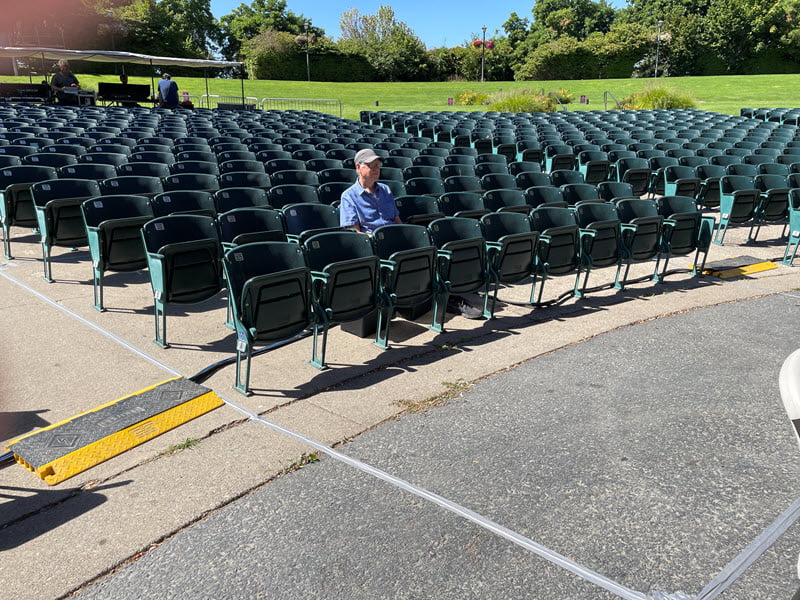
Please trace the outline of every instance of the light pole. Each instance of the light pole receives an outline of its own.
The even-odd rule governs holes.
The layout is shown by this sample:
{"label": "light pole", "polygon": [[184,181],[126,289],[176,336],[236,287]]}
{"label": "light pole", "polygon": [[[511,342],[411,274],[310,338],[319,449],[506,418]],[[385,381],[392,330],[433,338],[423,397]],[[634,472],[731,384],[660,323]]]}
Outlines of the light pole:
{"label": "light pole", "polygon": [[306,55],[307,77],[307,81],[310,82],[310,70],[309,47],[310,42],[309,33],[309,27],[310,23],[306,21],[304,24],[305,35],[306,49]]}
{"label": "light pole", "polygon": [[663,24],[663,20],[657,20],[657,43],[656,56],[654,77],[658,77],[659,56],[660,52],[661,28]]}
{"label": "light pole", "polygon": [[483,83],[485,80],[484,73],[485,75],[485,43],[486,45],[485,35],[487,27],[483,25],[482,30],[482,39],[481,52],[482,50],[481,59],[481,82]]}

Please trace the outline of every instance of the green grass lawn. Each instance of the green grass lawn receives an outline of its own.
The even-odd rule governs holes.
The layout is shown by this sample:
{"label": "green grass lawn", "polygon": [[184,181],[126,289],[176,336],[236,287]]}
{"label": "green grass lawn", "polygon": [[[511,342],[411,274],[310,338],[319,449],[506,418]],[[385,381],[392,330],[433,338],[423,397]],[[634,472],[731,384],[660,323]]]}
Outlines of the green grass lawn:
{"label": "green grass lawn", "polygon": [[[525,82],[495,82],[369,83],[347,83],[247,80],[243,83],[245,96],[258,98],[318,98],[339,99],[343,104],[343,117],[357,119],[361,110],[385,110],[394,111],[417,110],[481,110],[473,106],[448,106],[448,98],[456,98],[462,91],[473,90],[491,93],[501,90],[526,89],[549,91],[564,87],[574,94],[577,101],[569,105],[569,110],[602,110],[604,93],[609,92],[618,100],[653,83],[653,79],[602,79],[604,80]],[[667,86],[692,96],[700,109],[736,115],[742,107],[800,107],[795,88],[800,82],[800,75],[757,75],[752,76],[697,77],[671,78],[660,80]],[[241,80],[227,79],[208,79],[209,94],[225,96],[241,96]],[[206,81],[202,78],[175,77],[180,89],[198,97],[206,92]],[[86,74],[76,74],[85,89],[96,89],[99,81],[117,82],[116,76],[108,75],[100,77]],[[0,81],[28,81],[28,77],[0,77]],[[130,83],[151,83],[149,78],[131,77]],[[588,105],[578,104],[577,99],[583,94],[590,100]],[[613,107],[613,100],[609,99],[608,109]]]}

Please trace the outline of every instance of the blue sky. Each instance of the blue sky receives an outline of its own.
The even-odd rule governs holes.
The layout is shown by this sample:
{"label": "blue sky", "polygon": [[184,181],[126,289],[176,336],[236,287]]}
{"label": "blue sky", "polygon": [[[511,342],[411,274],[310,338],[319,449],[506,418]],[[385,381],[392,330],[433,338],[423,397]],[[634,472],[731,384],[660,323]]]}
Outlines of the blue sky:
{"label": "blue sky", "polygon": [[[340,36],[339,20],[342,13],[349,8],[355,7],[363,14],[374,14],[381,5],[389,5],[393,7],[397,19],[406,23],[429,48],[444,46],[449,47],[460,45],[465,41],[481,36],[481,27],[485,25],[487,29],[486,35],[489,39],[496,30],[502,35],[502,25],[513,11],[523,18],[531,18],[532,1],[508,0],[461,0],[457,3],[435,0],[408,0],[392,3],[387,0],[361,1],[347,0],[287,0],[287,9],[297,14],[301,14],[312,21],[315,26],[323,28],[327,35],[336,38]],[[242,3],[249,4],[251,0],[211,0],[211,10],[217,18],[229,13]],[[625,6],[625,0],[612,0],[611,4],[615,6]]]}

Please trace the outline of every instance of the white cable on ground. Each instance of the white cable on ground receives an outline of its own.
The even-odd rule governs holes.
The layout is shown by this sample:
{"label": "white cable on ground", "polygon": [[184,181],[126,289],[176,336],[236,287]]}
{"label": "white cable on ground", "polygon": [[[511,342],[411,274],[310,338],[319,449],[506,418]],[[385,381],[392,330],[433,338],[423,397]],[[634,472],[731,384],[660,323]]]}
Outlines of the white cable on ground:
{"label": "white cable on ground", "polygon": [[791,526],[800,516],[800,497],[791,505],[757,537],[708,584],[698,595],[695,600],[710,600],[716,597],[726,589]]}

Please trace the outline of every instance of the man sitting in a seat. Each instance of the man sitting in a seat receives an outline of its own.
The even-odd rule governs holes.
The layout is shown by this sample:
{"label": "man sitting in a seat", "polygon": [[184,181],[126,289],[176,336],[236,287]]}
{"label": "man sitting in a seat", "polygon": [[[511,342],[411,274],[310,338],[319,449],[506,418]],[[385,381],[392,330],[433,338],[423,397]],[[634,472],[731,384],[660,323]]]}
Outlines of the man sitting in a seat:
{"label": "man sitting in a seat", "polygon": [[78,104],[78,98],[77,93],[80,88],[79,83],[75,75],[70,72],[68,60],[62,59],[57,62],[59,70],[55,74],[51,80],[51,87],[55,94],[57,99],[60,104]]}
{"label": "man sitting in a seat", "polygon": [[[402,222],[391,191],[388,186],[378,181],[380,177],[381,158],[371,149],[362,149],[355,155],[354,162],[358,177],[356,182],[342,193],[340,207],[340,225],[370,235],[380,226],[392,224],[398,224]],[[447,312],[458,313],[467,318],[476,319],[482,316],[482,310],[472,306],[460,296],[449,296]]]}
{"label": "man sitting in a seat", "polygon": [[178,92],[178,87],[177,83],[171,80],[171,75],[163,72],[161,81],[158,84],[158,99],[160,107],[169,108],[173,108],[177,107],[179,103]]}
{"label": "man sitting in a seat", "polygon": [[342,193],[340,209],[340,223],[342,227],[351,227],[359,232],[370,234],[380,226],[393,223],[401,223],[398,210],[391,192],[387,185],[378,182],[380,175],[381,159],[372,149],[362,149],[356,155],[354,161],[358,177],[356,182]]}

